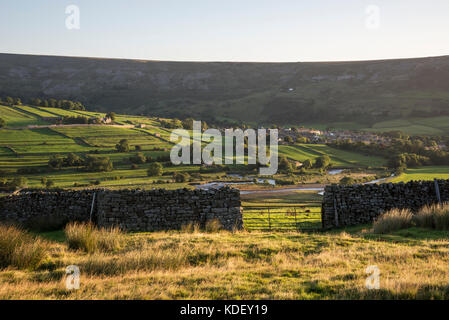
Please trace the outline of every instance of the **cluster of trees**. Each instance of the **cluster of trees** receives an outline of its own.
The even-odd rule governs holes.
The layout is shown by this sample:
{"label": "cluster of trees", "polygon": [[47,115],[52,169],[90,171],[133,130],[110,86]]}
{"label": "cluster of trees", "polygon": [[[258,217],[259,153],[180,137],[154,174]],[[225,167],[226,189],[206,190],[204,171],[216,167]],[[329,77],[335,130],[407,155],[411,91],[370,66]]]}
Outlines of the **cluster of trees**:
{"label": "cluster of trees", "polygon": [[437,142],[434,138],[425,136],[418,136],[410,137],[399,132],[392,132],[384,134],[392,138],[390,145],[380,144],[367,144],[360,142],[353,142],[350,140],[339,141],[329,144],[330,146],[344,150],[359,152],[368,155],[380,156],[389,159],[388,165],[392,168],[398,168],[411,167],[425,165],[449,165],[449,152],[444,151],[436,148]]}
{"label": "cluster of trees", "polygon": [[151,163],[147,171],[147,174],[149,177],[160,176],[163,174],[163,165],[158,162],[154,162],[152,163]]}
{"label": "cluster of trees", "polygon": [[46,100],[48,99],[32,98],[30,104],[36,106],[46,107],[59,108],[69,110],[85,110],[85,108],[81,102],[68,100],[61,100],[53,99],[53,98]]}
{"label": "cluster of trees", "polygon": [[0,190],[3,191],[9,191],[18,189],[26,186],[27,184],[27,179],[23,177],[19,176],[11,179],[7,179],[6,177],[0,177]]}
{"label": "cluster of trees", "polygon": [[1,98],[0,96],[0,103],[4,103],[10,105],[20,105],[22,104],[22,100],[19,98],[14,98],[7,96],[9,97]]}
{"label": "cluster of trees", "polygon": [[97,118],[90,118],[83,116],[63,116],[60,122],[60,123],[65,124],[100,124],[101,122],[101,120]]}
{"label": "cluster of trees", "polygon": [[[320,169],[324,169],[328,168],[331,164],[331,160],[329,156],[328,155],[324,155],[317,158],[316,159],[314,163],[311,159],[306,159],[303,163],[302,168],[305,169],[313,169],[311,168]],[[289,173],[293,172],[294,169],[292,164],[286,157],[282,157],[279,159],[279,163],[278,167],[280,171],[285,173]]]}
{"label": "cluster of trees", "polygon": [[63,167],[84,167],[85,171],[101,172],[106,171],[108,172],[113,170],[113,164],[109,157],[88,156],[84,159],[73,153],[69,153],[66,157],[62,157],[58,155],[52,155],[49,160],[48,164],[50,168],[55,169],[59,169]]}
{"label": "cluster of trees", "polygon": [[6,121],[2,118],[0,118],[0,128],[2,128],[6,126]]}
{"label": "cluster of trees", "polygon": [[[160,120],[161,126],[168,129],[181,129],[192,130],[193,128],[193,123],[194,119],[192,118],[188,118],[181,121],[181,120],[174,118],[176,119],[166,120]],[[207,125],[206,121],[201,121],[202,131],[204,131],[208,129],[208,125]]]}

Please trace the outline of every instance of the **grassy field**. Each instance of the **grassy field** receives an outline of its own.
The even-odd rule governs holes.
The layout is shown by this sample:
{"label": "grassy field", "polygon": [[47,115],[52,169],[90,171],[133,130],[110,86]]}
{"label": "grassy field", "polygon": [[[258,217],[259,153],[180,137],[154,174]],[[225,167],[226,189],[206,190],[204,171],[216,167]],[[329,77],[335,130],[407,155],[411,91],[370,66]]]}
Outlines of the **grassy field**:
{"label": "grassy field", "polygon": [[[138,128],[103,126],[70,126],[16,130],[0,129],[0,169],[8,172],[10,178],[21,168],[37,168],[41,173],[23,175],[28,179],[28,187],[41,187],[41,177],[46,177],[54,182],[56,187],[72,187],[76,184],[86,187],[93,181],[99,180],[102,186],[113,188],[132,187],[152,188],[155,182],[160,180],[157,186],[166,188],[183,187],[192,188],[187,183],[179,184],[172,183],[170,175],[176,171],[184,170],[192,172],[199,172],[199,166],[183,167],[169,167],[165,169],[166,176],[150,178],[145,175],[149,165],[145,163],[132,168],[129,157],[135,154],[135,146],[140,146],[144,155],[155,158],[168,155],[173,144],[169,142],[171,131],[162,127],[158,119],[146,117],[122,115],[117,115],[117,123],[129,125],[146,124],[145,128]],[[322,145],[304,145],[280,146],[280,154],[287,156],[290,160],[303,161],[307,159],[314,159],[325,154],[330,156],[334,167],[348,168],[371,167],[377,167],[384,164],[384,159],[373,157],[367,157],[360,154],[338,150]],[[54,117],[71,115],[104,116],[104,113],[25,106],[6,107],[2,106],[7,116],[8,126],[22,127],[31,124],[42,124],[41,117],[47,116]],[[74,168],[63,168],[59,170],[50,170],[47,165],[49,158],[53,155],[59,155],[63,156],[69,153],[75,153],[81,156],[92,155],[107,156],[114,162],[114,171],[102,173],[83,172]],[[127,153],[120,153],[116,151],[115,146],[121,139],[128,139],[131,151]],[[317,177],[313,174],[298,177],[302,182],[331,181],[321,176]],[[202,180],[207,179],[215,179],[226,174],[224,171],[216,174],[203,174]],[[280,174],[279,178],[286,178]]]}
{"label": "grassy field", "polygon": [[[126,245],[116,251],[92,254],[69,249],[62,231],[40,234],[40,238],[47,239],[50,252],[44,263],[34,271],[16,269],[12,267],[0,270],[0,299],[449,299],[449,292],[449,233],[413,228],[387,235],[375,235],[360,227],[327,233],[267,232],[234,232],[202,233],[167,232],[131,234],[125,236]],[[65,286],[65,268],[69,265],[77,265],[80,270],[80,290],[67,290]],[[380,290],[368,290],[365,286],[367,275],[364,269],[374,264],[380,269]]]}
{"label": "grassy field", "polygon": [[414,180],[425,180],[444,179],[449,179],[449,166],[429,166],[425,167],[413,169],[407,169],[404,173],[397,177],[392,180],[392,182],[406,182]]}
{"label": "grassy field", "polygon": [[283,145],[279,146],[279,154],[285,156],[290,159],[302,162],[308,159],[315,159],[325,154],[329,155],[331,159],[331,163],[333,167],[349,168],[358,167],[379,167],[384,165],[386,161],[385,159],[378,157],[367,156],[357,153],[340,150],[325,145],[309,144],[299,144],[295,145]]}

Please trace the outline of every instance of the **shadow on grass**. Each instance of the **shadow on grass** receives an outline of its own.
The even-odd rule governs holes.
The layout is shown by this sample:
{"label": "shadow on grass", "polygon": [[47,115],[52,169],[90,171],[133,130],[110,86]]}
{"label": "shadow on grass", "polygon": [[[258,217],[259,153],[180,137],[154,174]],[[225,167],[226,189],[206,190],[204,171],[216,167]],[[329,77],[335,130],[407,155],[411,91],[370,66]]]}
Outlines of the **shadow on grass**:
{"label": "shadow on grass", "polygon": [[65,242],[66,240],[65,234],[63,230],[60,230],[56,231],[44,232],[34,233],[47,240],[56,242],[61,243]]}
{"label": "shadow on grass", "polygon": [[389,289],[367,290],[369,289],[350,289],[336,292],[338,293],[332,298],[340,299],[361,300],[445,300],[449,299],[449,285],[434,285],[424,284],[417,287],[415,284],[410,284],[409,286],[405,285],[404,287],[408,287],[411,289],[404,289],[399,292]]}

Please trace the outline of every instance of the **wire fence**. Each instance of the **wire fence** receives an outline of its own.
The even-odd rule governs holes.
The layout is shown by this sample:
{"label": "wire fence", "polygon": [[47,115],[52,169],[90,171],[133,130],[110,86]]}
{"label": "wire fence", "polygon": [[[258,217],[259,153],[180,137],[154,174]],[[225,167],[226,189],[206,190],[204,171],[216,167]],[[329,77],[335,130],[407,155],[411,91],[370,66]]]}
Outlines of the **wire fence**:
{"label": "wire fence", "polygon": [[321,208],[319,205],[309,206],[286,206],[280,205],[278,206],[269,204],[271,206],[243,206],[243,219],[245,228],[249,230],[274,231],[297,231],[316,230],[321,228]]}

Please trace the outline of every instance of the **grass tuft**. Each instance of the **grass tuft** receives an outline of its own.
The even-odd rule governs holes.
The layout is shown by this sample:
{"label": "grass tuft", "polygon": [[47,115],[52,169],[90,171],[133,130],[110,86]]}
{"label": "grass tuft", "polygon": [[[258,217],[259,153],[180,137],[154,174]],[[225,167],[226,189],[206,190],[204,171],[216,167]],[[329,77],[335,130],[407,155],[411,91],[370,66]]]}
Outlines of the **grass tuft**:
{"label": "grass tuft", "polygon": [[113,252],[121,249],[125,241],[125,236],[119,228],[113,227],[107,229],[103,228],[99,229],[95,227],[92,223],[81,223],[75,222],[67,225],[65,231],[67,241],[69,249],[86,251],[87,253],[104,252]]}
{"label": "grass tuft", "polygon": [[440,230],[449,230],[449,203],[438,205],[424,206],[414,217],[414,221],[416,226],[420,227],[433,229]]}
{"label": "grass tuft", "polygon": [[206,232],[211,233],[217,232],[221,230],[222,229],[222,225],[220,221],[218,219],[214,219],[206,222],[205,229]]}
{"label": "grass tuft", "polygon": [[395,208],[384,213],[374,222],[373,227],[374,233],[383,234],[411,227],[413,224],[412,219],[413,221],[413,215],[410,210],[406,209],[397,209]]}
{"label": "grass tuft", "polygon": [[48,243],[32,235],[27,232],[16,227],[0,225],[0,268],[14,267],[20,269],[25,269],[34,270],[38,268],[46,258],[49,250]]}

